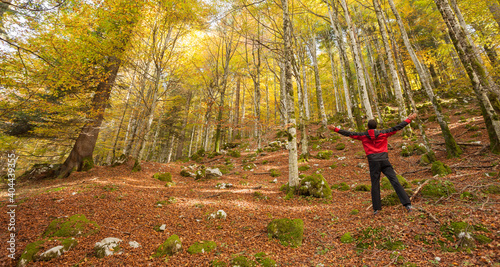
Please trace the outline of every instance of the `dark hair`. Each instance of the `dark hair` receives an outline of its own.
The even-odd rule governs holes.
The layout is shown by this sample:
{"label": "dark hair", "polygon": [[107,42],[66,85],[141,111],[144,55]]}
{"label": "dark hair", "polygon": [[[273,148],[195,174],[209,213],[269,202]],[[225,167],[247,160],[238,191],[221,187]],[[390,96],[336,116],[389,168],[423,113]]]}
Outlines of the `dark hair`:
{"label": "dark hair", "polygon": [[372,119],[368,121],[368,129],[376,129],[377,127],[377,121],[373,119]]}

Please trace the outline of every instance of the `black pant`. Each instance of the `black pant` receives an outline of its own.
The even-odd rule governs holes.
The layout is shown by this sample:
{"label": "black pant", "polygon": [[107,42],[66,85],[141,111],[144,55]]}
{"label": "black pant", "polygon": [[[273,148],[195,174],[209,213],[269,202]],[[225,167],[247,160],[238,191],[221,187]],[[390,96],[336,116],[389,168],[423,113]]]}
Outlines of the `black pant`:
{"label": "black pant", "polygon": [[401,185],[398,180],[395,172],[391,164],[387,159],[382,161],[369,161],[369,165],[371,181],[371,192],[373,208],[375,210],[381,210],[380,182],[380,172],[384,173],[390,182],[397,194],[401,203],[405,206],[410,204],[410,200],[407,194],[404,189]]}

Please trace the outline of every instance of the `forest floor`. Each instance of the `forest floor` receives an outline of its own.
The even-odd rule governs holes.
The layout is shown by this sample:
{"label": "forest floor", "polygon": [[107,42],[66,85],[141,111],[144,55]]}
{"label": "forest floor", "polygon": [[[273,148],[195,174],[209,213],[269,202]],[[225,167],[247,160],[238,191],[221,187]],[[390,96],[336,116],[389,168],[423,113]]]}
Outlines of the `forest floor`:
{"label": "forest floor", "polygon": [[[100,225],[100,231],[93,235],[77,237],[78,245],[59,257],[47,262],[34,262],[31,266],[209,266],[214,258],[229,264],[235,255],[244,255],[253,260],[256,253],[264,252],[280,266],[456,266],[489,265],[500,266],[500,195],[484,193],[488,185],[499,184],[498,169],[500,156],[490,153],[483,145],[489,143],[487,133],[477,107],[472,104],[443,112],[450,115],[450,130],[459,143],[463,143],[464,154],[459,158],[447,159],[437,122],[425,122],[437,159],[451,167],[452,173],[436,179],[453,182],[457,192],[442,198],[425,198],[418,194],[413,200],[413,205],[426,211],[414,210],[409,213],[400,205],[384,207],[378,215],[372,215],[370,192],[354,191],[356,185],[370,183],[366,157],[359,155],[362,145],[345,137],[335,141],[322,140],[318,149],[311,149],[312,158],[306,163],[311,169],[300,172],[307,175],[320,172],[331,186],[344,182],[350,187],[345,191],[332,188],[332,199],[322,199],[296,196],[288,201],[279,187],[288,182],[288,150],[256,153],[250,142],[250,152],[243,149],[239,158],[222,155],[209,159],[204,157],[202,164],[209,166],[226,163],[226,158],[230,159],[235,168],[218,179],[198,181],[179,175],[183,167],[193,165],[193,161],[167,163],[142,162],[142,171],[131,172],[133,162],[115,167],[97,166],[89,171],[72,173],[67,179],[22,182],[17,189],[16,229],[17,260],[28,244],[39,239],[53,219],[81,214]],[[403,140],[401,132],[390,138],[390,159],[396,171],[407,179],[414,191],[424,179],[434,178],[429,166],[419,166],[420,156],[415,154],[408,157],[401,157],[401,145],[413,143],[409,139]],[[268,237],[266,227],[270,221],[279,218],[301,218],[304,222],[304,236],[302,246],[294,248],[281,245],[277,240]],[[456,239],[446,234],[453,222],[464,222],[493,241],[483,244],[478,242],[472,247],[466,248]],[[101,259],[94,256],[94,244],[108,237],[121,238],[126,245],[129,241],[137,241],[142,247],[134,249],[125,248],[124,254],[109,256]],[[9,238],[6,193],[3,187],[1,196],[0,265],[13,266],[18,262],[7,258],[6,242]],[[178,235],[182,241],[182,250],[168,259],[152,257],[158,247],[172,234]],[[189,246],[200,240],[216,241],[217,248],[208,253],[190,255],[186,250]],[[152,176],[159,172],[171,172],[175,185],[169,187]],[[313,158],[321,149],[334,151],[332,159],[324,160]],[[209,215],[219,210],[226,211],[227,219],[208,219]],[[269,169],[278,169],[281,173],[275,184],[269,173]],[[351,243],[341,243],[341,237],[349,232],[355,240]],[[244,161],[250,161],[256,165],[252,172],[243,170]],[[276,131],[265,135],[265,143],[276,140]],[[219,183],[231,183],[233,187],[222,189],[215,188]],[[337,142],[345,143],[345,150],[335,150]],[[166,224],[166,231],[157,231],[157,226]],[[170,203],[157,208],[157,201]],[[390,194],[391,190],[382,190],[382,196]],[[316,126],[311,127],[311,134],[315,133]],[[243,138],[242,143],[251,141]],[[472,195],[461,194],[467,191]]]}

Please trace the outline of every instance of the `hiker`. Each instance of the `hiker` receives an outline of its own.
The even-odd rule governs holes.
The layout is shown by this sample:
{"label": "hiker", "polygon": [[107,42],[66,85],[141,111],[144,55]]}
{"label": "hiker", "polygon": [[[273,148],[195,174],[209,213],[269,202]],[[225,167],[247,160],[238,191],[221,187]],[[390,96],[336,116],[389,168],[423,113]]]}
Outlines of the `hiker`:
{"label": "hiker", "polygon": [[328,125],[328,129],[333,130],[338,133],[345,136],[362,141],[363,146],[368,159],[371,181],[371,192],[374,215],[376,215],[381,209],[380,184],[380,172],[384,173],[390,182],[397,194],[403,206],[411,213],[412,208],[410,200],[404,189],[399,182],[395,172],[388,158],[387,139],[390,136],[394,135],[397,131],[402,129],[418,116],[415,114],[411,114],[406,120],[391,128],[383,130],[376,130],[377,126],[377,121],[372,119],[368,121],[368,130],[364,132],[352,132],[343,130],[338,126]]}

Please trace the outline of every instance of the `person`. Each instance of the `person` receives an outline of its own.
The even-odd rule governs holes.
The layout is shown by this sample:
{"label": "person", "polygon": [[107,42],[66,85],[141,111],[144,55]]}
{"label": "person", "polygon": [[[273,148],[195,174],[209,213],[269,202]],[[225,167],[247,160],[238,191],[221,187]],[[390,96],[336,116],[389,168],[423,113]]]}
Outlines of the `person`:
{"label": "person", "polygon": [[373,210],[375,216],[381,209],[380,184],[380,176],[381,172],[386,175],[397,194],[402,205],[411,213],[412,208],[410,200],[404,189],[399,182],[395,172],[388,158],[387,139],[403,128],[416,118],[417,114],[411,114],[407,119],[392,128],[381,130],[376,130],[377,126],[377,121],[372,119],[368,121],[368,130],[364,132],[352,132],[340,129],[340,126],[336,127],[332,125],[328,125],[328,129],[332,130],[342,135],[361,141],[367,157],[368,158],[371,182],[371,191]]}

